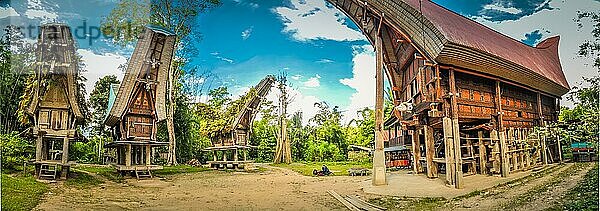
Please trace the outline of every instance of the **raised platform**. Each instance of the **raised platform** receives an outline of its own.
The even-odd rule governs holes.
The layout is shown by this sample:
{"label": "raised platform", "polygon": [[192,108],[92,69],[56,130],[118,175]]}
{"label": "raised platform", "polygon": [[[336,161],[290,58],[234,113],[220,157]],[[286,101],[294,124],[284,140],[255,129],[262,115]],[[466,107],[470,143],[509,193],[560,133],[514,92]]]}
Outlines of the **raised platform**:
{"label": "raised platform", "polygon": [[114,167],[119,171],[126,171],[145,170],[145,169],[152,170],[158,170],[163,169],[163,166],[159,165],[133,165],[129,166],[114,164],[110,164]]}
{"label": "raised platform", "polygon": [[35,161],[32,163],[37,164],[44,164],[55,165],[66,166],[70,166],[76,164],[76,162],[72,161],[66,162],[68,163],[63,164],[62,161],[58,160],[45,160],[41,161]]}
{"label": "raised platform", "polygon": [[256,146],[242,145],[232,145],[228,146],[215,146],[206,148],[204,149],[208,151],[219,150],[223,150],[240,149],[247,149],[256,148]]}
{"label": "raised platform", "polygon": [[149,141],[130,140],[125,140],[127,141],[116,141],[109,143],[105,144],[105,147],[112,148],[119,146],[128,144],[133,145],[141,145],[160,146],[165,146],[169,144],[168,142]]}

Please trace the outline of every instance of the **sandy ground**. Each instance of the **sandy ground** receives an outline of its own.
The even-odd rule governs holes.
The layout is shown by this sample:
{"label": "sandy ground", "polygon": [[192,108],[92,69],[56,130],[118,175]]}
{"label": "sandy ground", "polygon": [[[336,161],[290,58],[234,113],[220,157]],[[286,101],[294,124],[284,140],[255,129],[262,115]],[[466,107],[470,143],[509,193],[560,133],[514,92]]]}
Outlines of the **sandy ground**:
{"label": "sandy ground", "polygon": [[[268,170],[261,173],[211,171],[176,175],[160,179],[142,180],[128,179],[125,185],[108,181],[97,188],[83,189],[70,188],[60,184],[54,184],[51,192],[46,195],[36,210],[345,210],[344,206],[328,194],[326,190],[334,190],[341,195],[357,195],[362,199],[383,197],[379,195],[390,195],[416,197],[442,196],[448,199],[468,193],[473,190],[483,190],[481,195],[459,200],[451,200],[438,209],[445,210],[502,210],[502,206],[546,183],[574,164],[547,166],[549,172],[539,177],[526,180],[517,184],[496,188],[491,186],[530,175],[531,171],[513,174],[508,178],[481,176],[473,176],[465,177],[466,189],[457,190],[445,185],[442,179],[429,180],[423,175],[411,175],[404,171],[393,172],[388,175],[388,186],[375,188],[370,186],[370,176],[354,177],[345,176],[325,177],[310,177],[301,175],[286,169],[267,166]],[[574,187],[592,165],[588,165],[585,169],[568,176],[552,187],[546,193],[540,194],[524,205],[516,208],[518,210],[540,210],[551,206],[572,187]]]}
{"label": "sandy ground", "polygon": [[47,195],[36,209],[43,210],[121,210],[125,209],[146,210],[275,210],[281,209],[290,210],[339,210],[345,208],[328,194],[326,190],[332,190],[345,195],[362,193],[359,183],[370,177],[347,177],[343,176],[329,177],[309,177],[303,176],[286,169],[270,168],[267,172],[256,173],[211,171],[189,174],[177,175],[168,179],[137,180],[133,179],[127,180],[127,184],[120,184],[108,182],[99,187],[82,190],[57,186]]}

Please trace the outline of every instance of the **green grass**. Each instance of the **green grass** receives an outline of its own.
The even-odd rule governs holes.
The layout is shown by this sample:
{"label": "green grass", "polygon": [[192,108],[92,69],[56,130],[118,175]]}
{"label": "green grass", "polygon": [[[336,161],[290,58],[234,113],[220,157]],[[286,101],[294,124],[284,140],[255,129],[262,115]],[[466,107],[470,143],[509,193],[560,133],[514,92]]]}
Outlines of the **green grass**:
{"label": "green grass", "polygon": [[40,201],[42,197],[49,189],[47,185],[43,183],[38,182],[31,176],[19,176],[13,177],[3,173],[1,176],[1,189],[2,195],[1,206],[3,210],[30,210],[34,208]]}
{"label": "green grass", "polygon": [[557,205],[547,210],[567,210],[571,211],[588,210],[599,210],[599,191],[598,187],[599,181],[599,175],[598,177],[599,167],[597,162],[592,169],[588,171],[580,183],[577,184],[577,186],[570,190],[563,199],[561,199],[563,205]]}
{"label": "green grass", "polygon": [[335,176],[348,176],[348,169],[353,168],[365,168],[371,170],[373,165],[370,163],[341,162],[305,162],[303,163],[281,164],[271,164],[271,166],[280,167],[290,169],[303,175],[308,176],[313,176],[313,169],[321,170],[323,165],[325,165],[333,172]]}
{"label": "green grass", "polygon": [[94,173],[116,183],[123,183],[124,179],[114,168],[110,167],[103,167],[83,166],[77,166],[76,169],[82,170],[87,172]]}
{"label": "green grass", "polygon": [[373,204],[387,208],[389,210],[434,210],[442,206],[448,202],[445,198],[439,197],[412,198],[404,197],[383,197],[379,198],[369,199],[368,202]]}
{"label": "green grass", "polygon": [[207,171],[211,170],[212,169],[201,167],[195,167],[187,165],[177,165],[175,166],[164,166],[163,169],[159,170],[152,171],[153,175],[158,176],[166,176],[178,174],[187,173],[193,173]]}
{"label": "green grass", "polygon": [[70,173],[69,178],[66,180],[65,185],[72,187],[74,187],[80,189],[84,189],[94,187],[104,183],[103,181],[93,176],[86,173],[80,172],[74,172]]}

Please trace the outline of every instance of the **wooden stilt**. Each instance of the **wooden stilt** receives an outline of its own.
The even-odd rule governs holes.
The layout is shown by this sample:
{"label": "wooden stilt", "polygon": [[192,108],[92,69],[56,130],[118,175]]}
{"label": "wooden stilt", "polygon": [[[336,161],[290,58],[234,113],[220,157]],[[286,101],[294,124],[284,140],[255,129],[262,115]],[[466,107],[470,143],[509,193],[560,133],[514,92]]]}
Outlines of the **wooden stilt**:
{"label": "wooden stilt", "polygon": [[443,117],[443,129],[445,148],[446,181],[449,184],[453,185],[455,180],[455,176],[454,174],[455,170],[454,153],[454,146],[452,136],[452,126],[451,119],[447,117]]}
{"label": "wooden stilt", "polygon": [[376,61],[376,80],[375,95],[376,99],[375,106],[375,149],[373,155],[373,170],[372,179],[373,185],[384,185],[387,183],[386,178],[386,172],[384,148],[384,143],[383,130],[384,124],[383,120],[384,112],[383,108],[384,100],[384,77],[383,73],[384,69],[384,53],[383,42],[381,34],[377,33],[375,41]]}
{"label": "wooden stilt", "polygon": [[455,171],[456,179],[455,184],[455,188],[459,188],[457,189],[463,188],[463,178],[462,163],[461,142],[460,138],[459,127],[458,118],[455,118],[452,120],[453,124],[453,135],[455,159],[456,167]]}
{"label": "wooden stilt", "polygon": [[42,159],[42,151],[43,141],[43,137],[40,135],[39,134],[36,140],[36,161],[41,161]]}
{"label": "wooden stilt", "polygon": [[425,125],[427,126],[424,126],[424,133],[426,148],[427,173],[428,178],[437,178],[438,176],[437,164],[432,161],[435,157],[435,150],[434,139],[433,128],[429,126]]}
{"label": "wooden stilt", "polygon": [[151,165],[151,160],[152,156],[151,149],[150,145],[146,145],[145,148],[146,148],[145,152],[146,150],[146,156],[145,154],[146,162],[145,160],[146,165]]}
{"label": "wooden stilt", "polygon": [[418,132],[420,131],[419,129],[415,129],[414,131],[413,129],[412,142],[412,146],[413,150],[414,160],[413,170],[415,174],[416,174],[420,173],[422,168],[420,162],[421,155],[420,146],[420,142],[419,137],[420,133]]}
{"label": "wooden stilt", "polygon": [[132,148],[131,144],[126,144],[125,151],[125,166],[131,166],[132,160],[131,162],[132,158]]}
{"label": "wooden stilt", "polygon": [[480,170],[481,174],[485,174],[484,175],[488,173],[487,168],[487,150],[486,146],[483,141],[483,131],[479,131],[478,134],[479,155],[480,161]]}
{"label": "wooden stilt", "polygon": [[494,143],[494,145],[492,151],[492,155],[494,160],[492,164],[493,165],[494,173],[501,173],[501,152],[500,147],[499,134],[497,130],[492,130],[490,133],[490,137]]}

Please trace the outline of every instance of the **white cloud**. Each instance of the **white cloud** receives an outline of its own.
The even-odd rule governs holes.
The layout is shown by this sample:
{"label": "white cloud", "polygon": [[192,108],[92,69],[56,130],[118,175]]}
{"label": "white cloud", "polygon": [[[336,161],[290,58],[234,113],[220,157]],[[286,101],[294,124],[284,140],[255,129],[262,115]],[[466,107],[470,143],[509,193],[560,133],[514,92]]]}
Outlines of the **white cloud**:
{"label": "white cloud", "polygon": [[234,63],[234,60],[232,59],[221,56],[219,55],[222,55],[218,52],[213,52],[209,54],[213,55],[213,56],[218,59],[229,63],[232,64]]}
{"label": "white cloud", "polygon": [[514,7],[506,7],[502,5],[498,2],[494,3],[483,6],[484,10],[494,10],[512,14],[518,14],[522,12],[523,11]]}
{"label": "white cloud", "polygon": [[10,7],[0,7],[0,19],[6,18],[9,17],[16,17],[20,16],[16,11],[14,8],[9,6]]}
{"label": "white cloud", "polygon": [[542,40],[555,35],[561,35],[559,47],[559,53],[563,69],[568,81],[571,86],[575,85],[580,81],[582,76],[590,77],[596,75],[597,71],[592,65],[594,61],[590,58],[581,58],[577,56],[578,46],[585,40],[593,40],[591,33],[593,23],[586,20],[584,23],[584,28],[579,29],[573,20],[577,15],[577,11],[596,11],[600,10],[600,2],[592,0],[566,1],[553,0],[549,2],[551,7],[557,9],[551,10],[542,10],[516,20],[497,21],[497,22],[487,20],[481,17],[473,17],[476,21],[503,33],[518,40],[526,39],[525,35],[539,29],[542,34]]}
{"label": "white cloud", "polygon": [[292,78],[292,79],[297,81],[301,79],[302,77],[303,76],[298,74],[290,77]]}
{"label": "white cloud", "polygon": [[118,69],[119,65],[126,63],[127,59],[121,55],[109,53],[101,54],[96,54],[90,50],[86,49],[80,49],[76,52],[82,56],[83,63],[86,65],[86,69],[87,71],[82,74],[87,80],[85,84],[86,90],[89,96],[94,87],[94,84],[102,77],[108,75],[116,75],[118,80],[122,80],[124,73]]}
{"label": "white cloud", "polygon": [[303,84],[305,87],[312,88],[320,87],[320,78],[321,78],[318,74],[314,77],[309,78],[307,81],[306,80]]}
{"label": "white cloud", "polygon": [[57,19],[58,17],[57,13],[56,13],[49,7],[43,6],[41,0],[29,0],[28,2],[27,9],[25,12],[25,16],[30,19],[40,19],[44,21],[53,21]]}
{"label": "white cloud", "polygon": [[318,63],[332,63],[335,61],[328,59],[324,59],[326,58],[322,59],[321,59],[316,62]]}
{"label": "white cloud", "polygon": [[253,27],[251,27],[247,29],[243,31],[242,30],[241,36],[243,40],[246,40],[252,35]]}
{"label": "white cloud", "polygon": [[291,0],[292,8],[284,7],[279,7],[274,9],[275,13],[279,14],[285,26],[283,30],[284,33],[290,33],[294,39],[301,41],[306,41],[310,40],[323,39],[341,41],[346,41],[365,40],[365,37],[359,32],[348,27],[346,21],[345,16],[337,9],[333,7],[328,7],[323,0],[306,1],[302,0]]}
{"label": "white cloud", "polygon": [[340,83],[350,87],[356,91],[356,92],[351,95],[350,100],[350,105],[344,110],[348,110],[344,114],[344,122],[348,122],[349,120],[357,118],[357,112],[365,107],[374,108],[375,96],[374,98],[375,88],[375,54],[371,45],[366,45],[362,46],[354,46],[353,68],[352,71],[354,77],[348,78],[340,79]]}

